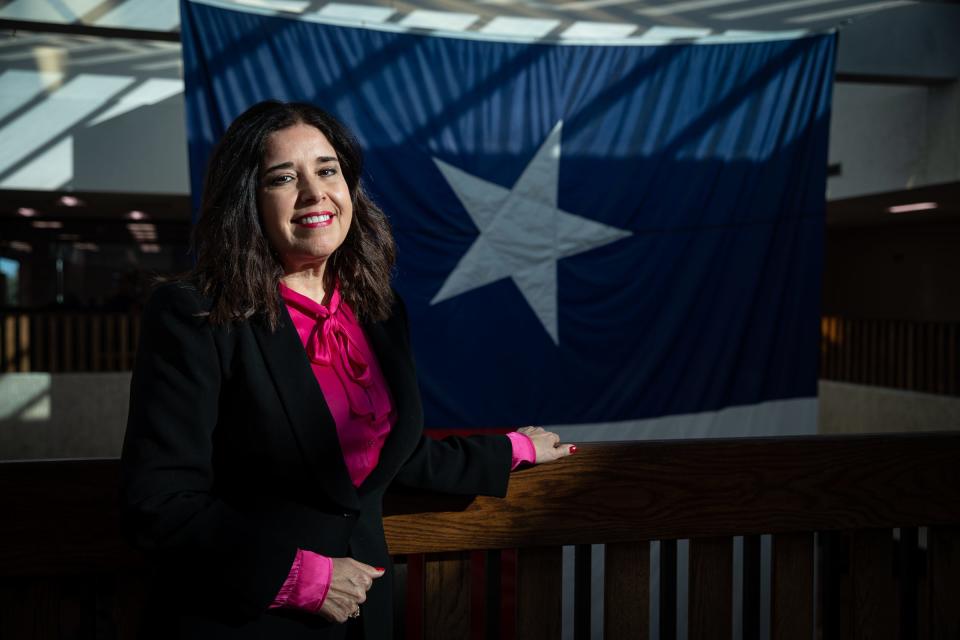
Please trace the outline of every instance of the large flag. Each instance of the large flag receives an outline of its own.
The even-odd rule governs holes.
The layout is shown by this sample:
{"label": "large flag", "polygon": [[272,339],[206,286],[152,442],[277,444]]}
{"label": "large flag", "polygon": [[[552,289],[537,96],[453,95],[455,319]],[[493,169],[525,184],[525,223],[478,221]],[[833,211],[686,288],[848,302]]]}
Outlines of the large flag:
{"label": "large flag", "polygon": [[434,33],[387,21],[351,26],[337,12],[290,16],[215,0],[184,0],[181,9],[192,183],[197,196],[210,149],[232,119],[255,102],[270,98],[313,102],[351,126],[366,152],[365,184],[391,219],[400,251],[395,284],[408,306],[428,426],[450,430],[548,424],[579,440],[706,435],[809,433],[815,431],[820,295],[828,126],[835,47],[833,34],[721,38],[649,47],[643,39],[596,42],[536,42],[472,32]]}

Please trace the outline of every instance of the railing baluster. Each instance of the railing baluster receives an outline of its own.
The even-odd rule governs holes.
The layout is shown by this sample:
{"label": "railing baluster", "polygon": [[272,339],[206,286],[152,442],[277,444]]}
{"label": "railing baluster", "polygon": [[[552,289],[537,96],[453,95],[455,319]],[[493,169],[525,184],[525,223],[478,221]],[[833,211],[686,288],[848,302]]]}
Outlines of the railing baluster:
{"label": "railing baluster", "polygon": [[500,550],[487,550],[484,555],[484,607],[483,628],[484,632],[483,637],[489,640],[495,640],[500,637],[501,627],[501,592],[502,578],[501,573],[502,567]]}
{"label": "railing baluster", "polygon": [[934,640],[954,640],[960,637],[960,581],[960,527],[931,527],[928,531],[928,579],[931,603],[930,637]]}
{"label": "railing baluster", "polygon": [[648,542],[610,543],[605,546],[604,565],[604,640],[645,640],[650,636],[649,626],[650,546]]}
{"label": "railing baluster", "polygon": [[852,602],[849,571],[849,549],[847,535],[839,531],[829,531],[820,533],[820,557],[818,577],[819,586],[818,626],[823,640],[838,640],[853,637],[852,618],[850,614]]}
{"label": "railing baluster", "polygon": [[851,574],[854,597],[852,617],[856,636],[862,638],[897,639],[899,612],[896,587],[893,577],[893,542],[892,531],[888,529],[874,529],[853,532],[851,546]]}
{"label": "railing baluster", "polygon": [[470,627],[470,560],[468,552],[452,552],[441,554],[433,554],[426,556],[424,570],[425,582],[424,625],[424,639],[429,640],[444,640],[454,638],[468,638]]}
{"label": "railing baluster", "polygon": [[562,598],[562,547],[531,547],[518,549],[517,606],[517,638],[524,640],[554,640],[560,638],[561,632]]}
{"label": "railing baluster", "polygon": [[772,543],[771,636],[774,640],[810,640],[813,635],[814,621],[814,540],[812,533],[774,534]]}
{"label": "railing baluster", "polygon": [[96,314],[91,319],[91,337],[92,371],[100,371],[103,362],[102,343],[102,315]]}
{"label": "railing baluster", "polygon": [[918,607],[919,600],[918,591],[919,574],[918,533],[917,528],[913,527],[900,528],[900,536],[897,565],[898,571],[897,577],[899,588],[900,612],[899,619],[900,623],[899,636],[900,640],[910,640],[917,637],[919,612]]}
{"label": "railing baluster", "polygon": [[30,371],[43,371],[43,354],[42,347],[43,343],[42,336],[42,315],[34,314],[30,314],[30,336],[31,340],[30,351]]}
{"label": "railing baluster", "polygon": [[732,638],[732,572],[733,540],[727,537],[717,538],[696,538],[690,540],[690,561],[688,635],[689,640],[720,640]]}
{"label": "railing baluster", "polygon": [[5,316],[0,324],[0,371],[11,372],[15,371],[15,362],[14,353],[15,349],[14,318],[11,316]]}
{"label": "railing baluster", "polygon": [[111,371],[116,371],[120,369],[120,364],[118,358],[119,349],[117,343],[117,335],[118,337],[117,324],[120,320],[115,314],[111,314],[107,319],[106,326],[107,330],[105,342],[107,369]]}
{"label": "railing baluster", "polygon": [[130,315],[122,315],[118,316],[119,326],[119,355],[118,370],[128,370],[131,368],[132,354],[129,343]]}
{"label": "railing baluster", "polygon": [[78,314],[76,318],[77,322],[76,330],[77,358],[75,367],[75,371],[90,371],[90,365],[87,359],[87,350],[89,342],[89,316],[85,314]]}
{"label": "railing baluster", "polygon": [[62,338],[62,365],[65,372],[74,372],[74,347],[73,324],[73,314],[68,314],[63,317],[61,330]]}
{"label": "railing baluster", "polygon": [[948,353],[947,364],[948,393],[956,395],[960,393],[960,384],[958,384],[958,369],[960,369],[960,362],[958,362],[958,351],[960,351],[960,345],[958,345],[957,336],[960,331],[960,325],[952,324],[949,327],[947,353]]}
{"label": "railing baluster", "polygon": [[51,313],[46,315],[47,321],[47,336],[46,349],[48,362],[48,366],[47,370],[52,373],[58,372],[61,368],[59,365],[60,362],[59,357],[61,348],[58,339],[57,315]]}
{"label": "railing baluster", "polygon": [[425,560],[424,554],[409,554],[407,558],[407,575],[405,620],[406,640],[422,640],[424,636],[423,629],[425,584],[424,568]]}
{"label": "railing baluster", "polygon": [[21,314],[17,316],[17,330],[18,342],[17,346],[18,360],[17,370],[21,372],[30,372],[30,335],[29,316],[25,314]]}

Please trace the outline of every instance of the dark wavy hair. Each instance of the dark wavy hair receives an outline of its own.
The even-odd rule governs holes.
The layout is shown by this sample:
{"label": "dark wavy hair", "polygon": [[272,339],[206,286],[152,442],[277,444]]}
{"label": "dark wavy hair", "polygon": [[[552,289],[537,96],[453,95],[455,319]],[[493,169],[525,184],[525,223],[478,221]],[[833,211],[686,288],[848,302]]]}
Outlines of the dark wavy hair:
{"label": "dark wavy hair", "polygon": [[200,292],[214,300],[209,316],[210,323],[221,325],[243,320],[262,311],[273,329],[280,319],[281,301],[277,287],[283,271],[279,257],[269,244],[258,208],[258,189],[262,158],[267,140],[272,133],[302,123],[316,127],[328,140],[336,151],[341,169],[351,195],[353,218],[344,242],[328,259],[323,284],[328,291],[339,281],[341,295],[362,321],[380,321],[389,317],[393,296],[390,277],[395,258],[395,247],[389,224],[384,214],[365,192],[361,183],[362,153],[357,141],[348,129],[325,111],[307,103],[264,101],[251,107],[234,120],[214,149],[207,168],[198,222],[193,229],[191,244],[197,261],[189,276]]}

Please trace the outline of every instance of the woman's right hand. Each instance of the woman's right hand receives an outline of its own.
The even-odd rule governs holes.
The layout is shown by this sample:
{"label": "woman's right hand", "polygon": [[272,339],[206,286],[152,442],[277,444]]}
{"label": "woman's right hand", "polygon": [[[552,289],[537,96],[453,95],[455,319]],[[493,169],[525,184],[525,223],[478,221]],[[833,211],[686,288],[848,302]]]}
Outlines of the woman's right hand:
{"label": "woman's right hand", "polygon": [[366,600],[366,594],[372,585],[374,580],[384,575],[384,568],[375,568],[350,558],[332,558],[332,571],[330,587],[318,613],[330,620],[340,623],[346,622],[354,614],[359,614],[359,605]]}

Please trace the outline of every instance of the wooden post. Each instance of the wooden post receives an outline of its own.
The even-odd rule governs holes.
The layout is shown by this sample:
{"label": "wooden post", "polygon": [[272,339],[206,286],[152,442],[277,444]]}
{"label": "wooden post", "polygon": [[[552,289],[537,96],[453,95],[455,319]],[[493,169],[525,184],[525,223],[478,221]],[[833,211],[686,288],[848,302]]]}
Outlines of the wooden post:
{"label": "wooden post", "polygon": [[611,543],[606,545],[604,561],[604,640],[644,640],[649,638],[649,626],[650,546],[648,542]]}
{"label": "wooden post", "polygon": [[812,533],[774,534],[772,548],[772,572],[771,637],[775,640],[809,640],[813,637],[814,620],[814,538]]}
{"label": "wooden post", "polygon": [[558,640],[561,636],[562,596],[562,547],[532,547],[518,549],[517,622],[517,638],[524,640]]}
{"label": "wooden post", "polygon": [[733,547],[731,538],[694,538],[690,542],[689,601],[688,636],[689,640],[720,640],[732,638],[732,557]]}
{"label": "wooden post", "polygon": [[892,529],[873,529],[854,532],[851,537],[851,572],[853,587],[853,626],[857,638],[886,639],[894,640],[898,637],[899,611],[896,585],[893,578],[894,549]]}
{"label": "wooden post", "polygon": [[451,638],[468,638],[470,627],[470,561],[468,552],[453,552],[426,556],[424,569],[425,585],[424,610],[424,640],[443,640]]}

